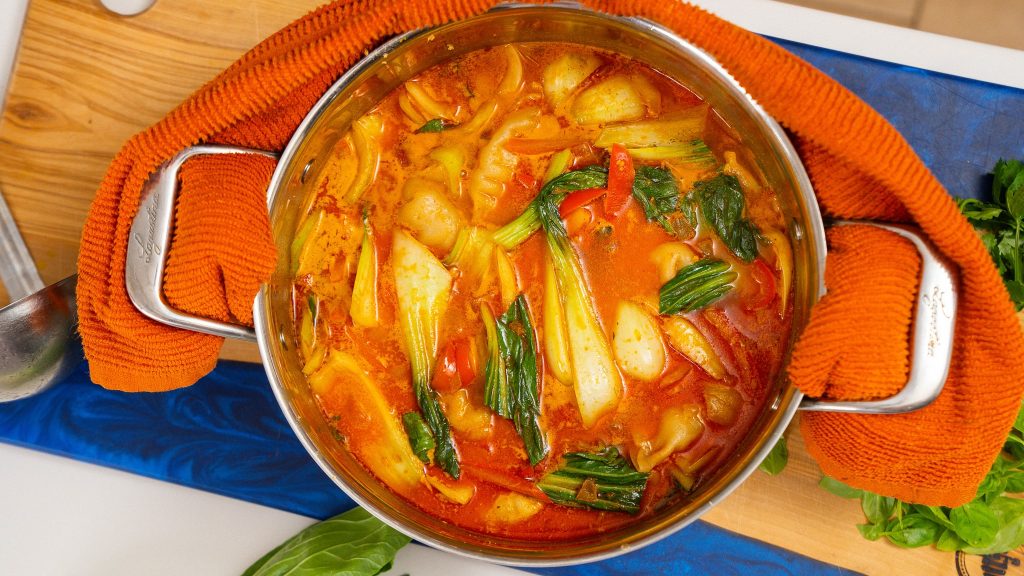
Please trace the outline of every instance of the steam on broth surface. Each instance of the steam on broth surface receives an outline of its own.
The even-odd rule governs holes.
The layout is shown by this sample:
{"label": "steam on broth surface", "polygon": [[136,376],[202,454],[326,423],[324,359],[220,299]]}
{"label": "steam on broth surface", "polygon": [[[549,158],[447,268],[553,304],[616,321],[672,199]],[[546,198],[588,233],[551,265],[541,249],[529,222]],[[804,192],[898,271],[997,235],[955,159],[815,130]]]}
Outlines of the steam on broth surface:
{"label": "steam on broth surface", "polygon": [[565,538],[605,531],[684,499],[728,457],[761,411],[790,334],[792,255],[775,195],[736,135],[699,96],[651,67],[621,55],[568,43],[521,43],[477,51],[435,66],[397,88],[360,119],[338,143],[309,198],[291,249],[296,334],[310,388],[347,449],[389,489],[431,514],[470,530],[519,538]]}

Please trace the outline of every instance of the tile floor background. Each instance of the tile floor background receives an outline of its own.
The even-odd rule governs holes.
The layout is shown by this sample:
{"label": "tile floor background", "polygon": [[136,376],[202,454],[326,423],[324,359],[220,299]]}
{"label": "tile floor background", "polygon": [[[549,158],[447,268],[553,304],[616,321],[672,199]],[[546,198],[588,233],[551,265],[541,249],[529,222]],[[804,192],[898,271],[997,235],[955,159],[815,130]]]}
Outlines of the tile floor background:
{"label": "tile floor background", "polygon": [[1024,50],[1024,0],[781,0],[787,3],[910,28],[991,44]]}

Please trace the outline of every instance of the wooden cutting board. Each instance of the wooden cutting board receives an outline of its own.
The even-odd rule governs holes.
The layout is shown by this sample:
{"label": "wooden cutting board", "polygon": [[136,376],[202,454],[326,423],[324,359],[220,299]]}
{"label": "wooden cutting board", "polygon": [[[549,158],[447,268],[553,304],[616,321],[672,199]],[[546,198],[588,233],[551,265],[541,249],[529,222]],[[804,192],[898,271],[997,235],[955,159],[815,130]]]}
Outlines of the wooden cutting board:
{"label": "wooden cutting board", "polygon": [[[130,19],[105,12],[96,0],[32,0],[14,75],[0,126],[0,183],[47,283],[74,273],[82,225],[91,200],[110,160],[128,137],[162,117],[188,95],[249,48],[318,4],[317,0],[158,0],[152,10]],[[742,487],[704,517],[712,523],[824,561],[871,574],[893,573],[939,575],[956,573],[954,556],[929,549],[903,550],[882,542],[867,542],[860,537],[855,526],[864,520],[857,503],[830,495],[816,486],[821,474],[805,452],[795,425],[790,431],[791,460],[786,471],[774,478],[757,471]],[[231,346],[224,356],[258,361],[254,348]]]}

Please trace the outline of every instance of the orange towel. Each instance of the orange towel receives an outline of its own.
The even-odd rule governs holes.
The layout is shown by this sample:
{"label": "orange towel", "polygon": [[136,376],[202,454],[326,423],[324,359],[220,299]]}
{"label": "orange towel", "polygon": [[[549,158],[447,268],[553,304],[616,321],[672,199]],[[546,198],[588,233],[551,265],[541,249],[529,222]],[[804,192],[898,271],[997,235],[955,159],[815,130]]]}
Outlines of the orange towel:
{"label": "orange towel", "polygon": [[[843,87],[773,43],[687,5],[649,0],[586,0],[593,9],[657,20],[715,56],[793,136],[828,215],[915,222],[959,268],[962,281],[953,370],[941,398],[924,410],[901,416],[804,415],[801,426],[809,449],[827,474],[862,488],[916,502],[954,506],[970,500],[1005,439],[1024,393],[1024,342],[1011,303],[986,251],[945,191],[892,126]],[[139,192],[147,175],[181,148],[200,142],[222,142],[280,151],[301,119],[327,85],[377,42],[393,34],[479,14],[494,5],[494,0],[383,0],[372,4],[342,0],[309,14],[260,44],[153,127],[131,139],[114,160],[94,202],[83,233],[78,294],[81,331],[93,379],[103,386],[126,390],[163,390],[189,385],[213,368],[220,343],[215,337],[187,333],[148,321],[130,306],[124,286],[124,263],[130,222],[139,205]],[[803,390],[836,398],[856,399],[884,396],[899,388],[907,377],[906,339],[919,261],[906,244],[889,233],[867,228],[833,229],[827,279],[829,294],[818,304],[794,354],[789,373]],[[258,158],[236,159],[253,178],[252,187],[231,178],[217,159],[197,159],[189,169],[179,216],[194,212],[198,223],[180,223],[167,274],[167,297],[180,308],[217,317],[251,321],[249,307],[258,282],[268,274],[274,260],[261,199],[252,193],[269,178],[270,162]],[[203,206],[212,203],[233,209],[207,211]],[[202,234],[214,221],[219,233]]]}

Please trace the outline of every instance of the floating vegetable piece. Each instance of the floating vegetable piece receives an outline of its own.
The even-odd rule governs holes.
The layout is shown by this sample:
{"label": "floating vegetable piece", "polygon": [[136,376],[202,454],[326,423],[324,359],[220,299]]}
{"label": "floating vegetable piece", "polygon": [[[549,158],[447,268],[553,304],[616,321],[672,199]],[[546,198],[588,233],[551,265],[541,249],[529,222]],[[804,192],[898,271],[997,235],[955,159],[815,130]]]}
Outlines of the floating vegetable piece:
{"label": "floating vegetable piece", "polygon": [[380,141],[384,128],[382,117],[373,113],[362,117],[352,123],[352,133],[354,149],[358,158],[357,171],[350,188],[345,197],[346,202],[353,204],[357,202],[376,177],[380,162]]}
{"label": "floating vegetable piece", "polygon": [[700,408],[695,405],[689,404],[682,407],[671,407],[662,414],[657,436],[652,439],[638,438],[634,439],[638,449],[633,459],[639,472],[648,472],[673,454],[687,448],[703,433],[704,425],[700,418]]}
{"label": "floating vegetable piece", "polygon": [[613,76],[584,90],[577,95],[571,106],[571,113],[576,122],[583,125],[590,124],[600,124],[631,121],[643,118],[649,108],[645,100],[649,90],[642,95],[634,84],[647,81],[645,79],[620,76]]}
{"label": "floating vegetable piece", "polygon": [[494,239],[496,243],[508,250],[515,248],[541,227],[541,205],[553,204],[555,212],[568,193],[579,190],[595,188],[604,188],[607,184],[607,170],[598,166],[592,166],[565,173],[551,180],[544,185],[534,200],[521,215],[495,232]]}
{"label": "floating vegetable piece", "polygon": [[671,346],[699,366],[713,378],[720,380],[724,378],[726,373],[723,364],[709,342],[699,330],[688,320],[679,316],[674,316],[663,319],[662,328],[666,335]]}
{"label": "floating vegetable piece", "polygon": [[456,126],[442,118],[433,118],[422,125],[414,132],[419,133],[437,133],[454,126]]}
{"label": "floating vegetable piece", "polygon": [[499,415],[512,420],[517,432],[522,439],[531,464],[536,465],[547,455],[548,447],[544,434],[539,425],[540,408],[535,334],[525,296],[520,294],[501,317],[493,319],[486,304],[481,307],[487,333],[490,356],[486,370],[485,391],[485,403]]}
{"label": "floating vegetable piece", "polygon": [[442,478],[438,478],[430,475],[425,475],[425,482],[433,488],[446,499],[454,504],[465,505],[470,501],[476,492],[475,486],[470,483],[453,483]]}
{"label": "floating vegetable piece", "polygon": [[[559,216],[563,219],[569,218],[572,213],[586,205],[591,203],[603,196],[606,196],[608,191],[602,188],[593,188],[573,192],[567,195],[563,201],[559,204]],[[587,216],[588,222],[590,217]],[[569,227],[567,225],[567,232]]]}
{"label": "floating vegetable piece", "polygon": [[663,284],[671,280],[682,269],[698,261],[699,256],[689,245],[676,241],[662,244],[653,249],[650,254],[650,258],[658,270],[659,278]]}
{"label": "floating vegetable piece", "polygon": [[492,253],[495,247],[490,232],[483,228],[474,226],[470,226],[460,229],[456,236],[456,240],[444,262],[447,266],[456,266],[463,276],[472,284],[476,284],[488,271],[492,264]]}
{"label": "floating vegetable piece", "polygon": [[410,445],[413,451],[420,460],[425,463],[430,463],[430,451],[435,448],[435,442],[433,434],[420,414],[416,412],[409,412],[402,415],[402,420],[404,428],[409,439]]}
{"label": "floating vegetable piece", "polygon": [[484,515],[484,522],[489,525],[508,525],[523,522],[538,513],[544,506],[542,501],[514,492],[505,492],[495,498],[494,502]]}
{"label": "floating vegetable piece", "polygon": [[430,152],[429,157],[439,163],[444,171],[449,194],[454,198],[461,198],[462,194],[462,173],[465,167],[465,155],[462,149],[456,146],[443,146],[435,149]]}
{"label": "floating vegetable piece", "polygon": [[423,465],[414,453],[406,434],[381,391],[356,358],[347,352],[332,350],[324,364],[319,370],[308,378],[311,388],[320,395],[337,394],[360,415],[360,422],[371,427],[375,432],[370,441],[350,448],[356,452],[367,468],[391,488],[402,494],[407,494],[419,484],[424,474]]}
{"label": "floating vegetable piece", "polygon": [[512,45],[505,45],[502,49],[506,55],[507,65],[506,70],[501,82],[498,87],[497,92],[502,95],[509,95],[517,93],[523,87],[523,68],[521,55],[517,49]]}
{"label": "floating vegetable piece", "polygon": [[520,293],[519,282],[515,268],[507,253],[501,247],[496,247],[494,251],[502,304],[506,309],[510,307],[515,299]]}
{"label": "floating vegetable piece", "polygon": [[780,273],[777,289],[780,300],[780,313],[785,314],[792,284],[793,272],[793,259],[791,245],[787,236],[781,231],[774,229],[770,229],[763,232],[763,236],[771,245],[776,255],[775,267]]}
{"label": "floating vegetable piece", "polygon": [[[578,452],[565,454],[563,466],[541,478],[537,485],[554,503],[572,507],[579,507],[610,511],[625,512],[633,514],[639,512],[639,504],[648,479],[648,473],[639,472],[624,458],[615,447],[608,447],[601,451],[592,453]],[[577,496],[587,480],[595,484],[596,498],[588,498],[582,502]]]}
{"label": "floating vegetable piece", "polygon": [[676,182],[669,171],[662,168],[647,166],[636,166],[632,190],[632,194],[643,209],[647,220],[652,222],[656,222],[670,234],[676,235],[676,231],[671,222],[669,215],[676,211],[679,205],[679,192]]}
{"label": "floating vegetable piece", "polygon": [[487,438],[491,435],[493,428],[493,413],[485,407],[476,405],[469,399],[469,391],[465,389],[460,389],[452,393],[441,395],[445,413],[449,420],[451,427],[458,432],[460,436],[472,440],[482,440]]}
{"label": "floating vegetable piece", "polygon": [[378,279],[378,266],[377,249],[372,228],[369,223],[368,216],[364,213],[363,222],[364,232],[359,259],[357,266],[350,310],[350,315],[355,325],[363,327],[372,327],[379,325],[378,297],[377,293]]}
{"label": "floating vegetable piece", "polygon": [[685,144],[681,144],[629,149],[630,155],[635,159],[648,161],[671,160],[695,167],[713,168],[717,162],[713,152],[702,140],[698,139]]}
{"label": "floating vegetable piece", "polygon": [[604,127],[593,144],[600,148],[608,148],[613,144],[618,143],[630,149],[660,146],[684,145],[703,137],[709,106],[702,104],[668,116],[663,116],[658,119]]}
{"label": "floating vegetable piece", "polygon": [[601,64],[601,60],[593,54],[566,53],[553,60],[544,70],[542,76],[542,82],[545,95],[549,102],[556,106],[574,93],[581,83],[595,71]]}
{"label": "floating vegetable piece", "polygon": [[661,333],[653,317],[638,304],[623,300],[618,305],[613,336],[613,348],[620,367],[628,375],[649,382],[660,376],[665,367],[666,353]]}
{"label": "floating vegetable piece", "polygon": [[670,465],[668,469],[670,473],[683,490],[691,491],[696,483],[697,477],[701,470],[711,462],[718,454],[719,450],[717,447],[713,447],[698,457],[694,457],[687,454],[676,455],[670,459]]}
{"label": "floating vegetable piece", "polygon": [[622,146],[618,144],[613,144],[610,151],[607,193],[604,204],[605,211],[608,217],[613,220],[619,216],[626,208],[631,197],[635,179],[635,171],[630,153]]}
{"label": "floating vegetable piece", "polygon": [[473,203],[474,218],[481,218],[493,209],[504,192],[506,183],[512,180],[520,157],[504,148],[505,141],[517,134],[529,130],[537,123],[540,112],[537,108],[525,108],[509,114],[504,123],[497,129],[488,143],[484,145],[479,154],[476,167],[471,173],[469,183],[470,196]]}
{"label": "floating vegetable piece", "polygon": [[702,221],[713,229],[734,255],[747,262],[751,262],[758,254],[757,239],[758,231],[756,227],[745,215],[745,198],[739,181],[734,175],[720,174],[710,179],[696,182],[692,194],[698,204]]}
{"label": "floating vegetable piece", "polygon": [[729,263],[710,257],[706,257],[683,268],[670,280],[663,285],[659,292],[659,313],[664,315],[695,311],[717,301],[730,291],[738,276]]}
{"label": "floating vegetable piece", "polygon": [[418,241],[439,253],[448,253],[454,245],[462,225],[462,220],[457,208],[444,194],[427,189],[417,193],[400,208],[396,216],[397,222],[408,229]]}
{"label": "floating vegetable piece", "polygon": [[435,463],[453,477],[459,478],[459,466],[449,424],[439,405],[436,392],[429,386],[438,346],[439,322],[444,316],[450,298],[452,281],[451,275],[429,250],[403,231],[395,231],[391,256],[401,329],[404,337],[412,371],[414,393],[425,420],[433,432],[437,443],[434,456]]}
{"label": "floating vegetable piece", "polygon": [[554,269],[549,257],[545,262],[543,312],[544,350],[546,365],[557,380],[564,384],[572,384],[572,368],[569,353],[568,337],[566,330],[564,308],[559,292]]}
{"label": "floating vegetable piece", "polygon": [[569,166],[572,156],[570,149],[564,149],[552,155],[547,170],[545,174],[543,183],[546,184],[564,173]]}
{"label": "floating vegetable piece", "polygon": [[737,421],[743,403],[743,399],[739,392],[733,388],[717,382],[710,382],[705,385],[703,393],[707,418],[711,422],[722,425],[731,425]]}

